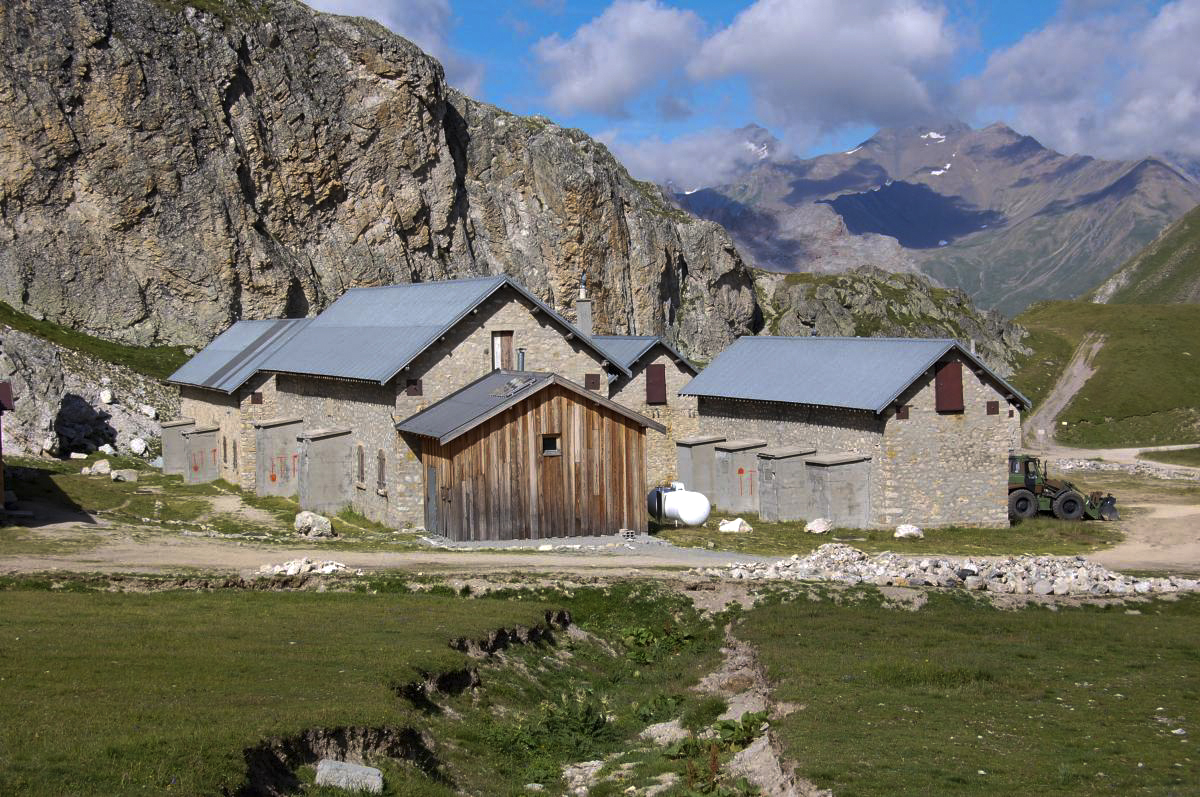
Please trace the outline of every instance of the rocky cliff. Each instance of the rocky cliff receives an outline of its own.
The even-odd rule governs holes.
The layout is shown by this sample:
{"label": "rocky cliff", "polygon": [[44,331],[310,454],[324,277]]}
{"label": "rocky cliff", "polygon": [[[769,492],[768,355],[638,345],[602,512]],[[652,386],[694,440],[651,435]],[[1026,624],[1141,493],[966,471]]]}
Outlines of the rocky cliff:
{"label": "rocky cliff", "polygon": [[952,337],[974,348],[985,362],[1004,377],[1012,373],[1018,360],[1032,351],[1024,344],[1027,331],[994,311],[980,311],[964,292],[937,287],[920,275],[890,273],[877,268],[863,267],[838,275],[755,273],[765,319],[764,334],[884,337]]}
{"label": "rocky cliff", "polygon": [[349,287],[504,272],[569,314],[580,278],[588,277],[599,331],[667,334],[694,356],[707,357],[753,326],[758,313],[751,276],[722,228],[672,209],[657,188],[633,181],[601,143],[540,118],[521,118],[464,97],[446,86],[440,64],[373,22],[319,14],[294,1],[207,0],[204,12],[171,0],[9,0],[0,6],[0,297],[20,310],[104,337],[131,343],[204,343],[236,319],[311,315]]}

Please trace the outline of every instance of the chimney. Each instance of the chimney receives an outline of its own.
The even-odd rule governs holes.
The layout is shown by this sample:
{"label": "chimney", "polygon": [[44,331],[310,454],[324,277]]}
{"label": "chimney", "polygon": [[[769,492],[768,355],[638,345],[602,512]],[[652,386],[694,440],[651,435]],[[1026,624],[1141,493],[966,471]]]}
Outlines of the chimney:
{"label": "chimney", "polygon": [[576,327],[586,336],[591,337],[593,333],[592,306],[592,300],[586,297],[586,275],[581,280],[579,295],[575,305],[577,316]]}

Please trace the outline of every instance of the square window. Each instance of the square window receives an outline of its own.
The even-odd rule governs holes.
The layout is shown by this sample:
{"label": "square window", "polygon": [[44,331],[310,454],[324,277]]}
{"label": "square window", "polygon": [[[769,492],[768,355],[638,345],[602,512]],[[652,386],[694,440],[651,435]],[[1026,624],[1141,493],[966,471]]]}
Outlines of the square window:
{"label": "square window", "polygon": [[1014,410],[1009,408],[1008,413],[1008,417],[1010,418],[1014,417]]}
{"label": "square window", "polygon": [[896,407],[895,417],[899,420],[905,420],[909,418],[909,405],[903,404]]}
{"label": "square window", "polygon": [[597,373],[589,373],[585,375],[585,388],[589,390],[599,391],[601,387],[601,375]]}
{"label": "square window", "polygon": [[251,405],[261,405],[263,402],[263,394],[257,391],[251,393]]}
{"label": "square window", "polygon": [[421,379],[407,379],[405,394],[408,396],[423,396],[423,387]]}
{"label": "square window", "polygon": [[999,401],[988,401],[986,407],[987,415],[999,415]]}
{"label": "square window", "polygon": [[543,434],[541,441],[541,451],[544,456],[554,456],[561,455],[561,436],[558,434]]}

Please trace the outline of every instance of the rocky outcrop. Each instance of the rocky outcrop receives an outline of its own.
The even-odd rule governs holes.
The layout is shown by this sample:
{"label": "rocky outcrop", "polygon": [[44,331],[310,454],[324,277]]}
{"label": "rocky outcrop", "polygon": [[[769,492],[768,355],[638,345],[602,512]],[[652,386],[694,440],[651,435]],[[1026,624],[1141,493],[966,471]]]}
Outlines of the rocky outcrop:
{"label": "rocky outcrop", "polygon": [[595,298],[598,331],[667,334],[695,357],[709,356],[752,326],[757,312],[751,277],[724,231],[671,208],[657,188],[634,181],[601,143],[540,118],[521,118],[449,90],[438,62],[371,21],[322,15],[293,0],[277,0],[266,7],[236,0],[205,3],[213,12],[152,0],[13,0],[0,6],[0,297],[25,312],[124,343],[204,344],[236,319],[311,315],[350,287],[505,272],[569,315],[583,276]]}
{"label": "rocky outcrop", "polygon": [[1011,374],[1018,358],[1031,352],[1023,343],[1027,331],[994,311],[980,311],[964,292],[937,287],[921,275],[889,273],[876,268],[864,267],[839,275],[754,273],[765,318],[764,334],[837,336],[955,338],[969,346],[973,344],[981,359],[1003,376]]}
{"label": "rocky outcrop", "polygon": [[65,454],[71,451],[92,452],[106,444],[129,454],[142,441],[140,456],[146,452],[144,440],[159,437],[159,422],[150,416],[177,417],[179,410],[178,390],[124,367],[96,359],[22,332],[0,325],[0,380],[12,381],[16,408],[2,417],[3,451],[16,454]]}

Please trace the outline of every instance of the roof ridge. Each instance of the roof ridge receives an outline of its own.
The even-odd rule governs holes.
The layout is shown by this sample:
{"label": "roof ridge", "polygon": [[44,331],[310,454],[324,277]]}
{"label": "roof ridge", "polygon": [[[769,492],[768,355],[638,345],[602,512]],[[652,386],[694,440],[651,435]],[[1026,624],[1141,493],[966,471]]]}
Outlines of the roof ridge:
{"label": "roof ridge", "polygon": [[500,280],[512,280],[506,273],[500,275],[484,275],[443,280],[434,280],[422,282],[395,283],[384,285],[376,285],[356,286],[348,288],[341,296],[358,291],[367,291],[387,289],[398,289],[427,286],[441,285]]}

